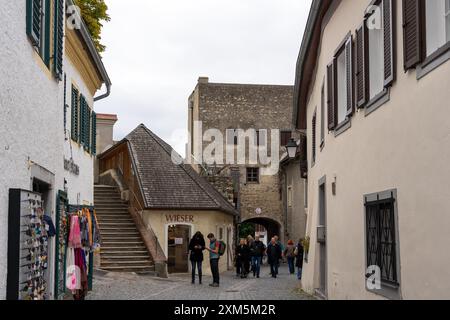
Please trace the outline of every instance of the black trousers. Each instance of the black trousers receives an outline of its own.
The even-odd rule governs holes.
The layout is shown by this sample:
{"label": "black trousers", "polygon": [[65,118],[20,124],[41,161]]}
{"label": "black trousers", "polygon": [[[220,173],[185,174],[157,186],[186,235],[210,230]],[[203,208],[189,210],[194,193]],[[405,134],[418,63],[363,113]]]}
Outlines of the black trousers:
{"label": "black trousers", "polygon": [[213,283],[219,284],[220,283],[219,268],[219,259],[211,259],[210,262],[211,270],[213,277]]}
{"label": "black trousers", "polygon": [[202,281],[202,261],[191,261],[192,269],[192,282],[196,281],[195,280],[196,268],[197,267],[199,279],[200,284]]}

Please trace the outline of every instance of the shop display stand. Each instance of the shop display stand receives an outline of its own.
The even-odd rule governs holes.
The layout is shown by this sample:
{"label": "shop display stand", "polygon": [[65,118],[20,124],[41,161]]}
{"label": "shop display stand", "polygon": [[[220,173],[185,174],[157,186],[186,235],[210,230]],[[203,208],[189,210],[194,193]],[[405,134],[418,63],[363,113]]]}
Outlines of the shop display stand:
{"label": "shop display stand", "polygon": [[44,212],[41,194],[29,191],[17,189],[10,189],[9,194],[8,235],[8,265],[7,288],[7,300],[44,300],[48,299],[47,277],[48,259],[48,240],[46,226],[43,218]]}

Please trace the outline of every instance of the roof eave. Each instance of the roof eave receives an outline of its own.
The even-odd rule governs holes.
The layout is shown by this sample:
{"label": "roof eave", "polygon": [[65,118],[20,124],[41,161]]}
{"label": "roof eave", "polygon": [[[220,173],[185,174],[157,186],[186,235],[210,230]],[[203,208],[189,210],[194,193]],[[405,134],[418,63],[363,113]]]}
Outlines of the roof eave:
{"label": "roof eave", "polygon": [[304,75],[305,64],[310,53],[313,38],[317,32],[321,32],[321,28],[317,28],[318,24],[322,24],[322,19],[318,19],[323,17],[323,12],[328,10],[332,0],[313,0],[309,14],[298,57],[296,67],[296,71],[293,102],[294,103],[293,114],[293,121],[296,125],[297,129],[304,130],[306,129],[306,123],[305,119],[306,113],[306,96],[308,93],[310,81],[310,75]]}
{"label": "roof eave", "polygon": [[[111,86],[112,84],[108,74],[100,56],[97,50],[90,34],[82,18],[81,21],[81,29],[79,30],[83,40],[87,46],[92,59],[103,81],[106,86],[107,91],[106,93],[94,98],[94,102],[105,98],[109,96],[111,91]],[[74,5],[73,0],[67,0],[67,6]]]}

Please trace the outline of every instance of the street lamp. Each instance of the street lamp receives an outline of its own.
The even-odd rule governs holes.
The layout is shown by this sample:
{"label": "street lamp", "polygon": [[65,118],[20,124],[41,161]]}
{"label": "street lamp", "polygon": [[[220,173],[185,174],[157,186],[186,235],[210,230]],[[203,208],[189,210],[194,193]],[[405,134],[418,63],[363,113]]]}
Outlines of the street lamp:
{"label": "street lamp", "polygon": [[296,157],[297,151],[297,146],[298,148],[296,141],[292,138],[291,138],[286,146],[286,148],[289,158],[292,159]]}

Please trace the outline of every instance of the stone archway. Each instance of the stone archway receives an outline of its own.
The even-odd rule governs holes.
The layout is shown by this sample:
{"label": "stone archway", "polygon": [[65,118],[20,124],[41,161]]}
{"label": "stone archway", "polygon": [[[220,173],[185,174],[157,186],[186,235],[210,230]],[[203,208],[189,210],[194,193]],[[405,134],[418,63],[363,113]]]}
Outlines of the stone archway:
{"label": "stone archway", "polygon": [[267,231],[267,242],[270,242],[270,240],[273,236],[277,235],[279,236],[281,241],[284,241],[283,236],[282,224],[270,218],[264,217],[255,217],[242,221],[242,223],[252,223],[254,224],[263,226]]}

